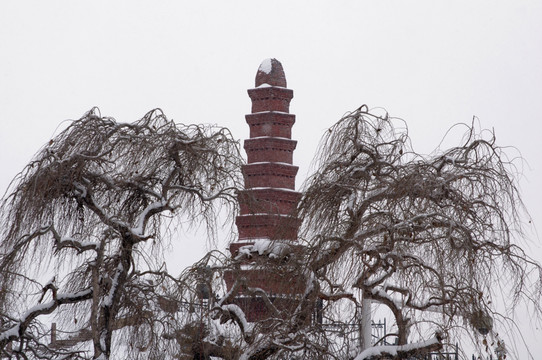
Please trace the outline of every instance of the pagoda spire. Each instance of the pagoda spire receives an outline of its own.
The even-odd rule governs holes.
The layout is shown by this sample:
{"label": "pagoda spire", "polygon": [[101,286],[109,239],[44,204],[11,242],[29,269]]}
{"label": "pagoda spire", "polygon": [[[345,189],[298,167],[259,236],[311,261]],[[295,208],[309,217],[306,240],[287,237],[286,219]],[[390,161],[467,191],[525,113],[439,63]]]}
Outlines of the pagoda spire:
{"label": "pagoda spire", "polygon": [[277,60],[273,58],[274,59],[267,59],[262,62],[258,69],[255,80],[255,87],[265,86],[265,85],[281,87],[287,88],[287,84],[285,74],[281,63]]}

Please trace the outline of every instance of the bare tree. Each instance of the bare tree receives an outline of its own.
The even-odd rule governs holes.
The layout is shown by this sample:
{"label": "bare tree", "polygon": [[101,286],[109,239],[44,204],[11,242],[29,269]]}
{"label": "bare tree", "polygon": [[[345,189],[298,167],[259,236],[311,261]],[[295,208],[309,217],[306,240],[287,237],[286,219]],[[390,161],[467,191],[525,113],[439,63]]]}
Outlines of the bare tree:
{"label": "bare tree", "polygon": [[[86,357],[74,343],[54,347],[43,342],[44,330],[36,320],[41,315],[58,311],[66,326],[90,330],[94,357],[109,358],[112,347],[133,358],[226,359],[418,359],[456,339],[498,341],[495,353],[503,358],[505,351],[497,330],[508,322],[508,314],[522,299],[531,303],[539,317],[542,268],[516,244],[522,237],[521,222],[524,211],[515,183],[515,164],[495,142],[494,134],[476,132],[473,125],[465,125],[466,135],[459,146],[426,156],[413,152],[406,128],[396,119],[370,113],[365,106],[345,116],[326,132],[320,146],[315,174],[306,181],[297,215],[303,222],[298,244],[281,241],[258,241],[241,249],[235,258],[213,251],[175,278],[155,259],[165,238],[163,222],[180,213],[213,226],[216,199],[232,205],[234,187],[238,185],[239,158],[236,145],[224,131],[190,127],[179,128],[154,111],[136,124],[118,124],[91,113],[73,125],[46,147],[21,175],[3,206],[3,234],[0,278],[2,282],[0,350],[5,354],[23,354],[31,351],[45,358]],[[366,322],[367,303],[384,308],[392,315],[394,332],[367,349],[359,340],[358,326],[353,341],[347,339],[351,323]],[[286,286],[282,294],[259,288],[246,269],[256,269],[267,278],[282,279]],[[250,323],[239,301],[252,297],[260,300],[269,316]],[[45,284],[29,270],[41,270],[52,257],[62,278]],[[26,290],[38,304],[15,317],[18,295]],[[494,303],[504,296],[511,300],[504,309]],[[228,292],[224,281],[225,275],[236,279]]]}
{"label": "bare tree", "polygon": [[[206,355],[233,359],[300,358],[323,359],[405,359],[420,358],[457,340],[471,339],[478,348],[504,358],[506,353],[498,329],[506,331],[509,315],[523,298],[533,306],[536,316],[540,316],[541,266],[516,244],[522,237],[521,221],[525,213],[516,186],[516,168],[503,149],[497,146],[492,132],[476,132],[474,125],[464,125],[466,132],[459,146],[426,156],[413,152],[406,129],[399,120],[370,114],[364,106],[344,117],[326,132],[320,147],[315,174],[306,181],[298,215],[303,221],[302,233],[303,247],[278,241],[260,242],[242,249],[235,259],[216,262],[213,271],[240,271],[232,290],[209,308],[209,315],[237,329],[237,334],[229,327],[230,355],[209,351]],[[369,348],[342,341],[348,325],[360,321],[363,302],[389,310],[395,331]],[[252,286],[240,269],[247,266],[265,270],[266,277],[288,278],[288,286],[298,287],[297,296],[288,298],[294,304],[279,307],[273,293]],[[234,299],[237,294],[260,296],[272,317],[250,324]],[[503,307],[495,304],[502,298],[509,299]],[[202,339],[210,350],[213,342]],[[301,280],[301,286],[292,279]]]}
{"label": "bare tree", "polygon": [[[235,206],[235,192],[239,182],[241,160],[236,142],[226,129],[210,126],[178,125],[167,119],[160,110],[150,111],[143,119],[131,124],[116,123],[113,119],[100,116],[97,109],[93,109],[47,144],[11,185],[11,193],[2,202],[2,240],[0,246],[0,284],[2,291],[0,298],[0,357],[43,358],[88,358],[81,341],[92,340],[92,358],[108,359],[114,347],[133,357],[166,358],[168,353],[163,335],[177,325],[173,315],[181,300],[169,296],[182,282],[168,274],[161,260],[161,253],[169,241],[167,229],[173,219],[182,218],[184,224],[206,224],[210,233],[214,232],[217,213],[221,205],[227,205],[231,214]],[[72,330],[77,337],[64,345],[47,343],[48,327],[38,320],[46,314],[55,314],[63,326]],[[43,278],[49,272],[57,275],[47,283]]]}
{"label": "bare tree", "polygon": [[[520,239],[523,208],[515,183],[516,166],[497,145],[493,132],[476,133],[474,125],[465,125],[466,132],[461,145],[423,157],[412,150],[406,128],[398,130],[393,123],[399,120],[370,114],[364,106],[344,117],[327,132],[321,144],[317,172],[308,180],[300,210],[310,242],[310,268],[329,292],[348,292],[358,288],[365,299],[388,308],[394,316],[397,332],[397,344],[401,346],[416,340],[422,346],[432,343],[425,336],[432,330],[435,344],[461,328],[465,335],[498,333],[492,329],[493,319],[504,321],[521,298],[531,301],[539,317],[540,311],[541,267],[515,243]],[[495,299],[502,296],[511,299],[509,308],[499,311],[494,305]],[[370,348],[365,355],[360,355],[355,359],[363,359],[376,352]],[[408,349],[417,350],[411,345]]]}

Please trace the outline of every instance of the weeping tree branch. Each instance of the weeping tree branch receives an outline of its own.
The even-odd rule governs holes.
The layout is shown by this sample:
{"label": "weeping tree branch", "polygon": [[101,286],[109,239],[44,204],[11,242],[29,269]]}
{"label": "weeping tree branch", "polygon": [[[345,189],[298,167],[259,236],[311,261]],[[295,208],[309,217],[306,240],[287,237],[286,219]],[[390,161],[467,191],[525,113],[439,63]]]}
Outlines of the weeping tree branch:
{"label": "weeping tree branch", "polygon": [[328,283],[338,283],[363,289],[365,296],[390,308],[399,327],[399,345],[407,344],[413,323],[419,324],[421,319],[409,322],[406,315],[431,311],[438,307],[449,309],[442,314],[445,318],[439,331],[447,333],[460,327],[472,334],[471,328],[461,326],[465,317],[476,328],[478,314],[493,314],[492,299],[497,295],[493,289],[500,287],[510,290],[515,304],[521,298],[531,301],[540,316],[541,267],[514,242],[522,238],[521,220],[525,213],[516,185],[516,166],[496,143],[493,132],[477,131],[474,125],[464,125],[466,133],[460,145],[428,156],[416,153],[411,146],[406,127],[400,120],[391,118],[387,114],[375,115],[364,106],[348,114],[326,132],[320,144],[315,173],[305,183],[298,216],[303,219],[303,237],[310,239],[309,254],[310,264],[316,273],[325,272]]}
{"label": "weeping tree branch", "polygon": [[[3,291],[0,301],[0,311],[7,316],[21,305],[14,295],[25,289],[24,278],[40,282],[40,273],[62,269],[62,279],[57,285],[59,290],[79,293],[86,288],[85,298],[90,305],[81,306],[67,298],[54,299],[52,305],[31,313],[15,331],[0,324],[0,336],[6,344],[27,335],[31,336],[29,324],[45,314],[57,314],[61,319],[67,313],[56,311],[59,306],[68,303],[70,311],[85,313],[92,332],[94,358],[109,358],[115,346],[112,335],[120,320],[142,312],[142,307],[158,309],[157,314],[162,313],[156,296],[148,296],[147,288],[165,296],[167,291],[157,285],[142,287],[138,283],[142,273],[146,277],[161,272],[160,255],[168,241],[163,231],[177,218],[180,224],[206,224],[210,236],[215,235],[217,212],[221,206],[227,206],[234,214],[236,189],[241,185],[239,146],[226,129],[210,126],[180,125],[168,120],[159,109],[149,112],[140,120],[131,124],[118,123],[112,118],[102,117],[97,109],[92,109],[44,146],[12,183],[1,208],[0,281]],[[149,321],[150,327],[125,327],[121,330],[136,343],[145,342],[144,348],[151,347],[151,354],[161,352],[163,338],[154,335],[164,326],[173,326],[173,321]],[[141,336],[143,330],[148,332],[151,344]],[[166,281],[181,285],[167,274]]]}

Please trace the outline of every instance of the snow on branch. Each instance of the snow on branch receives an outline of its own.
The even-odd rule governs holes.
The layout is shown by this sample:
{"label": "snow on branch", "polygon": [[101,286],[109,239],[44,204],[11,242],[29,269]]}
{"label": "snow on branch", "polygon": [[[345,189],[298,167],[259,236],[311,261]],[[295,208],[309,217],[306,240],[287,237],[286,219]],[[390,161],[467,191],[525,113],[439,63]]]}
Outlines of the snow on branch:
{"label": "snow on branch", "polygon": [[141,213],[138,218],[136,227],[131,229],[131,232],[137,236],[142,237],[144,233],[145,225],[149,217],[167,208],[167,202],[164,198],[162,200],[154,202],[148,205]]}
{"label": "snow on branch", "polygon": [[52,232],[55,242],[56,250],[59,251],[64,248],[74,248],[77,252],[81,253],[85,251],[90,250],[98,251],[100,244],[98,243],[77,240],[71,237],[66,237],[62,236],[56,231],[55,227],[51,225],[49,230]]}
{"label": "snow on branch", "polygon": [[23,336],[27,328],[30,326],[31,322],[39,316],[49,314],[61,305],[66,304],[71,304],[92,299],[92,289],[86,289],[78,292],[59,294],[56,293],[57,289],[52,283],[48,283],[43,289],[43,296],[47,290],[51,290],[53,299],[51,301],[44,303],[40,303],[34,306],[21,315],[18,321],[8,329],[0,333],[0,348],[3,348],[6,344]]}
{"label": "snow on branch", "polygon": [[236,322],[240,327],[242,332],[245,333],[250,329],[249,325],[246,319],[246,317],[243,311],[238,305],[232,304],[226,304],[219,307],[223,310],[227,311],[230,315],[234,322]]}
{"label": "snow on branch", "polygon": [[407,359],[415,355],[424,354],[431,352],[440,350],[442,347],[442,339],[440,335],[436,333],[435,337],[429,340],[403,345],[390,345],[376,346],[366,349],[356,356],[353,360],[362,360],[401,359]]}

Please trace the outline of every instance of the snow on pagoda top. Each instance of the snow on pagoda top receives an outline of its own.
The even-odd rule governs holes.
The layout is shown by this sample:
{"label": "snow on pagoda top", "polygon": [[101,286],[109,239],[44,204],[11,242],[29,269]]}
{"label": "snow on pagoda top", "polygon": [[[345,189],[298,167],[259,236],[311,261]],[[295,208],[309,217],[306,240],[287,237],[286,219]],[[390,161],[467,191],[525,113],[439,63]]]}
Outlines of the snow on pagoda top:
{"label": "snow on pagoda top", "polygon": [[282,87],[286,88],[287,84],[284,71],[281,63],[277,60],[273,58],[268,58],[263,61],[260,65],[257,72],[255,80],[255,87],[260,87],[265,84],[271,86]]}

